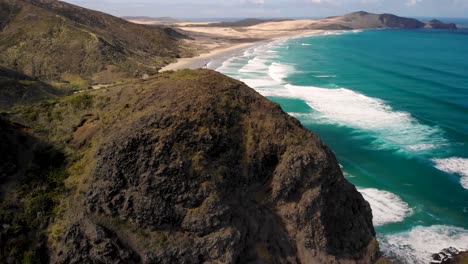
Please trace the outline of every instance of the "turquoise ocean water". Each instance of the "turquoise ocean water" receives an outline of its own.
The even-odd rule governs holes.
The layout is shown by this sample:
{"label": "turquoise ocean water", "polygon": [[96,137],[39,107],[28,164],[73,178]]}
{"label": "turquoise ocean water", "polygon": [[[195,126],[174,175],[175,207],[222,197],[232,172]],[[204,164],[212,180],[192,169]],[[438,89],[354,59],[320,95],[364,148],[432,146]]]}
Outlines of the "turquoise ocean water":
{"label": "turquoise ocean water", "polygon": [[328,32],[318,36],[282,40],[257,46],[218,63],[215,67],[218,71],[243,81],[263,95],[282,106],[285,111],[299,119],[305,127],[317,133],[335,153],[348,180],[354,183],[372,207],[376,229],[382,250],[387,256],[396,257],[407,263],[429,263],[431,254],[451,246],[461,250],[468,250],[468,29],[455,31],[417,30],[376,30],[344,32]]}

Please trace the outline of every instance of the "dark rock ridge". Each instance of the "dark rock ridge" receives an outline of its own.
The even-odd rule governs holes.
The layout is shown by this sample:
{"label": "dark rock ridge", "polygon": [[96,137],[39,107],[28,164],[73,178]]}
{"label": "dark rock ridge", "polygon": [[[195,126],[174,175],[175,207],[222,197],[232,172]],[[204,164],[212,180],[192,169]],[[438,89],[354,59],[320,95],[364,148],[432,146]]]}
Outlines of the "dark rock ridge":
{"label": "dark rock ridge", "polygon": [[457,29],[457,28],[456,24],[452,23],[445,23],[441,21],[434,19],[425,24],[425,28],[440,29]]}
{"label": "dark rock ridge", "polygon": [[[375,263],[380,256],[373,226],[370,207],[353,185],[346,181],[333,154],[316,135],[302,127],[298,121],[285,113],[280,108],[240,82],[208,70],[162,73],[148,80],[117,86],[107,91],[94,91],[89,94],[94,103],[67,115],[68,106],[65,102],[54,104],[67,120],[74,120],[74,116],[97,116],[93,122],[100,129],[88,140],[93,147],[80,146],[81,151],[88,151],[95,163],[74,161],[88,168],[79,171],[90,171],[81,176],[86,184],[75,194],[71,193],[69,204],[76,204],[66,209],[62,220],[58,219],[56,225],[65,227],[51,250],[51,263]],[[48,123],[52,133],[57,120]]]}
{"label": "dark rock ridge", "polygon": [[415,19],[411,18],[400,17],[392,14],[374,14],[363,11],[360,11],[336,17],[331,17],[321,20],[320,23],[314,24],[308,27],[310,29],[340,30],[357,29],[365,29],[369,28],[373,29],[382,28],[405,29],[432,28],[437,29],[456,29],[455,24],[446,24],[440,21],[432,21],[427,24]]}
{"label": "dark rock ridge", "polygon": [[431,264],[460,264],[467,263],[468,259],[468,252],[462,252],[457,249],[453,247],[450,247],[445,249],[438,253],[432,255],[432,259]]}
{"label": "dark rock ridge", "polygon": [[177,41],[167,34],[162,29],[134,24],[119,18],[59,1],[51,0],[0,0],[0,65],[4,66],[42,80],[58,82],[72,88],[82,89],[95,82],[114,82],[119,78],[136,76],[144,72],[155,73],[161,67],[178,56],[180,52]]}

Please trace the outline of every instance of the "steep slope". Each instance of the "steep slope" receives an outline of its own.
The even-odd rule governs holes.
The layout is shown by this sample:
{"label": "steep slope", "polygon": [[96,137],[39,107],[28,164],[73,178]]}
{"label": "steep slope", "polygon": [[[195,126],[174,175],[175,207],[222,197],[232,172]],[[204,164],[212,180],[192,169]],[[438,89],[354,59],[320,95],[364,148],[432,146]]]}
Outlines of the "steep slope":
{"label": "steep slope", "polygon": [[178,56],[178,46],[176,41],[168,36],[163,30],[130,23],[122,19],[55,0],[0,0],[0,63],[9,68],[17,70],[30,76],[57,83],[70,88],[84,88],[93,82],[112,82],[120,77],[137,76],[145,72],[155,72],[169,61]]}
{"label": "steep slope", "polygon": [[425,28],[440,29],[457,29],[457,28],[456,24],[452,23],[448,23],[448,24],[443,22],[439,20],[434,19],[425,24]]}
{"label": "steep slope", "polygon": [[323,23],[319,25],[313,26],[310,28],[319,29],[329,29],[332,27],[343,29],[354,29],[377,28],[403,28],[407,29],[422,28],[425,24],[415,19],[409,18],[400,17],[395,15],[389,14],[372,14],[364,11],[360,11],[337,17],[333,17],[322,20]]}
{"label": "steep slope", "polygon": [[0,110],[6,110],[18,105],[24,105],[38,102],[44,100],[55,98],[64,94],[63,92],[45,83],[20,73],[4,68],[0,66]]}
{"label": "steep slope", "polygon": [[26,127],[0,119],[0,244],[0,263],[48,263],[49,257],[47,251],[47,226],[58,213],[56,208],[63,186],[63,181],[67,174],[63,169],[64,155],[52,146],[29,134]]}
{"label": "steep slope", "polygon": [[[379,254],[369,205],[350,183],[346,181],[332,152],[312,133],[303,128],[298,121],[284,113],[280,108],[240,82],[211,71],[200,70],[163,73],[151,79],[72,96],[45,106],[20,109],[8,118],[26,124],[42,139],[63,147],[70,156],[67,170],[71,175],[65,182],[70,191],[60,206],[62,214],[47,228],[52,263],[341,263],[374,263]],[[37,114],[32,120],[28,114],[33,111]]]}

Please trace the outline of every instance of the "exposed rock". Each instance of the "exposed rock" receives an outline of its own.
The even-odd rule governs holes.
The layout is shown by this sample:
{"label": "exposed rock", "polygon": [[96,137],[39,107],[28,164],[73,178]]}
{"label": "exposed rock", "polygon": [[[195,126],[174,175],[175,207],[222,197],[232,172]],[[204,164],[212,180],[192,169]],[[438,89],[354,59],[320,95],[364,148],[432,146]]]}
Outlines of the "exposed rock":
{"label": "exposed rock", "polygon": [[425,24],[425,28],[440,29],[457,29],[457,28],[456,24],[452,23],[445,23],[441,21],[434,19]]}
{"label": "exposed rock", "polygon": [[63,263],[77,264],[84,263],[120,263],[124,264],[139,263],[139,257],[131,250],[126,247],[112,232],[101,226],[92,223],[88,221],[85,221],[75,224],[69,227],[67,233],[64,234],[66,247],[69,251],[65,252],[58,252],[58,257],[57,261]]}
{"label": "exposed rock", "polygon": [[456,29],[456,24],[445,24],[441,21],[433,20],[426,24],[416,19],[402,17],[391,14],[374,14],[363,11],[359,11],[341,16],[329,17],[321,20],[308,26],[307,28],[312,29],[338,30],[359,29],[375,29],[379,28],[402,29],[432,28],[437,29]]}
{"label": "exposed rock", "polygon": [[[0,260],[22,261],[30,251],[51,263],[373,263],[381,260],[369,205],[351,184],[346,181],[333,154],[316,135],[302,127],[299,122],[282,111],[279,106],[269,101],[244,84],[212,71],[200,70],[164,73],[146,80],[137,80],[102,89],[89,91],[61,99],[44,107],[36,106],[20,108],[7,116],[15,122],[25,122],[38,137],[53,145],[34,156],[40,173],[30,175],[26,183],[35,181],[31,187],[23,184],[24,192],[19,193],[25,202],[19,207],[9,203],[3,207],[7,210],[28,210],[32,214],[19,214],[5,223],[10,226],[22,222],[26,231],[18,238],[7,225],[0,230],[2,245],[18,245],[18,241],[23,241],[16,254],[11,255],[4,246],[0,253]],[[67,158],[67,172],[71,173],[64,186],[63,154],[54,151],[57,146],[72,154]],[[35,237],[30,237],[26,227],[33,227]],[[35,110],[33,119],[28,117],[31,110]],[[60,118],[50,118],[59,112]],[[38,198],[39,206],[33,206]]]}
{"label": "exposed rock", "polygon": [[[127,115],[120,115],[100,130],[101,143],[95,154],[97,162],[90,175],[91,183],[83,202],[85,206],[84,219],[70,225],[52,258],[54,263],[85,262],[130,262],[139,260],[143,263],[373,263],[380,257],[373,227],[370,207],[353,185],[346,181],[333,154],[318,137],[301,126],[299,122],[282,111],[280,107],[264,98],[242,83],[211,71],[203,70],[161,74],[158,78],[142,81],[135,87],[122,86],[112,88],[113,92],[137,103],[127,105]],[[108,108],[117,107],[117,101],[110,101]]]}
{"label": "exposed rock", "polygon": [[457,249],[453,247],[449,247],[449,248],[444,249],[440,252],[432,255],[432,259],[431,264],[461,264],[468,263],[468,252],[461,252]]}

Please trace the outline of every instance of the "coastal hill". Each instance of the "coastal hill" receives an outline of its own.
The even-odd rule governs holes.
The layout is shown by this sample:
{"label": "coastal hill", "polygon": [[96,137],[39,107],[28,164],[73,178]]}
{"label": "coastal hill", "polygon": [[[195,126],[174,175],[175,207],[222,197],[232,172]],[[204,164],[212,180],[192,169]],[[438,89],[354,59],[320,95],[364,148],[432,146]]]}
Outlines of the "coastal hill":
{"label": "coastal hill", "polygon": [[445,29],[455,29],[458,27],[454,24],[447,24],[437,20],[433,20],[427,23],[411,18],[400,17],[392,14],[374,14],[361,11],[340,16],[330,17],[322,19],[279,20],[259,20],[251,19],[234,22],[224,23],[215,23],[201,22],[195,23],[185,22],[175,23],[173,26],[195,39],[200,39],[203,46],[204,40],[210,36],[211,42],[218,42],[223,40],[227,43],[266,39],[304,34],[315,34],[322,30],[348,30],[371,29],[418,29],[422,28]]}
{"label": "coastal hill", "polygon": [[138,16],[125,16],[120,18],[124,19],[128,21],[139,24],[156,25],[170,25],[176,23],[181,22],[180,20],[170,17],[158,17]]}
{"label": "coastal hill", "polygon": [[[105,14],[58,1],[46,0],[0,0],[0,86],[0,92],[0,263],[377,263],[383,263],[372,221],[371,208],[354,186],[346,180],[332,151],[315,135],[273,103],[242,83],[210,70],[187,70],[155,74],[160,67],[178,57],[183,51],[175,31],[139,25]],[[113,83],[94,89],[82,89],[96,83]],[[254,28],[273,23],[298,23],[294,21],[260,23]],[[81,91],[65,96],[65,89]]]}
{"label": "coastal hill", "polygon": [[414,29],[423,28],[446,29],[457,29],[456,25],[451,23],[449,25],[438,20],[433,20],[427,23],[424,23],[416,19],[402,17],[391,14],[374,14],[363,11],[359,11],[341,16],[330,17],[316,20],[296,20],[280,22],[276,22],[263,23],[256,26],[256,29],[262,29],[266,30],[275,26],[282,29],[297,30],[311,29],[332,30],[342,30],[365,29],[379,29],[383,28],[398,29]]}
{"label": "coastal hill", "polygon": [[315,29],[355,29],[378,28],[400,28],[409,29],[420,28],[424,27],[424,23],[412,18],[405,18],[390,14],[374,14],[363,11],[359,11],[342,16],[326,18],[321,20],[321,25],[313,24],[308,28]]}
{"label": "coastal hill", "polygon": [[[147,80],[139,80],[113,87],[70,96],[43,104],[19,108],[5,116],[11,124],[23,124],[20,134],[31,134],[35,140],[23,140],[24,147],[38,155],[25,155],[15,162],[15,155],[9,157],[9,170],[30,164],[26,175],[15,174],[18,188],[9,188],[4,195],[12,198],[0,202],[1,238],[0,261],[30,258],[49,258],[52,263],[355,263],[374,263],[380,255],[372,222],[371,209],[360,193],[345,179],[333,154],[316,135],[302,127],[298,121],[283,112],[281,108],[242,83],[209,70],[185,71],[161,73]],[[12,139],[18,129],[9,125],[0,131]],[[48,142],[37,149],[40,144],[33,142]],[[7,141],[7,147],[11,148],[12,141]]]}
{"label": "coastal hill", "polygon": [[180,50],[177,41],[161,29],[135,24],[119,18],[66,3],[52,0],[0,0],[0,65],[48,82],[55,86],[73,89],[82,89],[94,83],[103,83],[114,82],[122,78],[140,76],[145,73],[155,73],[161,67],[180,55]]}
{"label": "coastal hill", "polygon": [[434,20],[428,23],[424,23],[418,20],[411,18],[400,17],[392,14],[374,14],[362,11],[359,11],[342,16],[326,18],[327,19],[320,20],[320,24],[312,24],[307,28],[314,29],[356,29],[379,28],[406,29],[429,28],[442,29],[456,29],[456,24],[446,24],[440,21]]}
{"label": "coastal hill", "polygon": [[[276,22],[291,21],[291,19],[265,19],[247,18],[249,19],[238,20],[240,21],[228,22],[221,22],[209,23],[204,25],[200,25],[198,26],[215,27],[247,27],[270,22]],[[199,25],[194,25],[197,26]]]}
{"label": "coastal hill", "polygon": [[425,28],[440,29],[457,29],[457,28],[456,24],[452,23],[447,24],[439,20],[434,19],[425,24]]}
{"label": "coastal hill", "polygon": [[25,105],[59,97],[65,95],[63,91],[41,81],[21,73],[0,66],[0,110],[6,110],[18,105]]}

